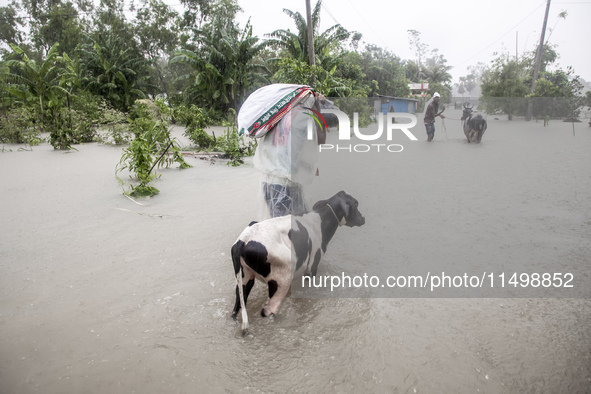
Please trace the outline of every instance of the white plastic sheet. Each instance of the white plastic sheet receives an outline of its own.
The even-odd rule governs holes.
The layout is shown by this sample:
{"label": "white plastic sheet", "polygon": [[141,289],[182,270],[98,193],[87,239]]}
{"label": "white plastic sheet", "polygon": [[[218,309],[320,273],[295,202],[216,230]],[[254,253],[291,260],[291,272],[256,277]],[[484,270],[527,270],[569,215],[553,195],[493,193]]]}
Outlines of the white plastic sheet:
{"label": "white plastic sheet", "polygon": [[272,129],[283,116],[288,114],[292,104],[295,105],[302,99],[311,95],[313,89],[305,85],[285,84],[271,84],[258,89],[250,95],[243,104],[237,117],[239,135],[246,134],[250,136],[259,138],[264,136],[268,131]]}
{"label": "white plastic sheet", "polygon": [[262,173],[260,195],[259,220],[290,214],[300,214],[308,210],[309,204],[304,197],[304,188],[313,182],[317,171],[318,145],[316,126],[313,126],[312,138],[308,140],[308,122],[312,119],[307,114],[305,107],[314,107],[315,97],[310,95],[304,98],[291,109],[291,113],[283,117],[275,127],[263,137],[259,141],[254,160],[255,167]]}

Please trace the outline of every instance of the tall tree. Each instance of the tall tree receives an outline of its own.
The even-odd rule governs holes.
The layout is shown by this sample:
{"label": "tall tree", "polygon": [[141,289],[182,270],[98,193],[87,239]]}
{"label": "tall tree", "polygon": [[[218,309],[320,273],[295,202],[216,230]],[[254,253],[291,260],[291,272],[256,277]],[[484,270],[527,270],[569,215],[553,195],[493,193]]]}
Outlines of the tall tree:
{"label": "tall tree", "polygon": [[449,72],[452,67],[447,65],[447,61],[443,55],[439,54],[437,49],[431,51],[431,57],[426,59],[424,73],[426,79],[429,83],[429,93],[433,95],[436,91],[440,93],[444,102],[449,100],[451,97],[451,84],[452,78]]}
{"label": "tall tree", "polygon": [[192,30],[196,30],[200,29],[202,25],[207,19],[211,13],[212,0],[181,0],[185,10],[182,16],[182,28]]}
{"label": "tall tree", "polygon": [[526,81],[529,76],[527,72],[527,65],[522,61],[517,61],[513,59],[507,54],[499,54],[493,61],[491,67],[483,74],[483,81],[481,86],[483,99],[488,113],[493,113],[499,111],[506,113],[511,121],[514,114],[522,114],[525,109],[524,100],[516,100],[516,98],[523,98],[530,91]]}
{"label": "tall tree", "polygon": [[370,89],[368,93],[371,97],[378,94],[387,96],[404,97],[409,94],[408,83],[406,76],[405,68],[401,59],[393,53],[375,45],[366,45],[365,49],[361,54],[363,71],[365,74],[364,82]]}
{"label": "tall tree", "polygon": [[94,25],[91,34],[93,38],[98,35],[103,35],[108,32],[113,35],[126,44],[126,47],[131,48],[137,52],[137,38],[132,24],[128,22],[124,14],[125,6],[125,0],[101,0],[94,13],[95,17],[93,21]]}
{"label": "tall tree", "polygon": [[[316,59],[316,64],[321,66],[328,71],[332,70],[339,62],[342,56],[336,55],[335,50],[345,41],[349,38],[350,33],[338,24],[331,27],[321,33],[319,32],[320,20],[320,11],[323,0],[319,0],[316,4],[312,12],[312,29],[314,37],[314,48]],[[299,61],[309,64],[308,39],[308,28],[306,18],[301,13],[292,11],[284,8],[283,12],[287,14],[294,22],[296,26],[296,32],[291,32],[290,30],[278,29],[267,35],[268,36],[267,45],[276,47],[282,49],[286,55]]]}
{"label": "tall tree", "polygon": [[[23,28],[23,22],[17,15],[17,10],[13,4],[10,4],[4,7],[0,7],[0,43],[4,43],[8,46],[11,44],[19,45],[23,40],[24,33],[20,30]],[[0,48],[3,51],[7,51],[11,48],[7,47],[5,48]]]}
{"label": "tall tree", "polygon": [[70,1],[63,3],[58,0],[50,6],[49,14],[43,15],[40,19],[41,23],[35,37],[38,47],[46,49],[52,47],[55,43],[59,43],[61,51],[73,55],[78,45],[82,42],[83,36],[83,29],[79,18],[78,9]]}
{"label": "tall tree", "polygon": [[170,63],[181,63],[190,66],[190,72],[178,78],[189,82],[189,89],[185,92],[189,101],[193,103],[222,111],[232,108],[237,109],[243,100],[250,85],[253,80],[262,76],[260,71],[265,72],[264,66],[255,62],[256,57],[264,49],[264,44],[259,42],[258,38],[252,36],[252,29],[249,22],[238,36],[233,26],[228,24],[224,18],[218,17],[213,20],[208,29],[198,31],[201,46],[197,52],[186,49],[177,51],[175,56]]}
{"label": "tall tree", "polygon": [[27,27],[29,40],[37,52],[28,54],[40,60],[55,43],[59,42],[61,50],[71,54],[83,37],[83,33],[88,19],[84,17],[84,13],[92,9],[92,2],[88,0],[77,0],[74,2],[67,0],[22,0],[19,5],[26,14]]}
{"label": "tall tree", "polygon": [[[459,89],[463,89],[468,92],[469,96],[473,96],[476,97],[480,96],[480,86],[482,82],[482,77],[486,69],[486,65],[480,61],[477,65],[468,67],[468,74],[459,78]],[[461,94],[463,93],[458,90]]]}
{"label": "tall tree", "polygon": [[568,117],[577,116],[577,109],[580,105],[582,85],[579,78],[570,66],[566,71],[560,70],[548,71],[558,58],[558,54],[551,45],[543,45],[539,76],[535,90],[531,93],[531,82],[534,74],[535,56],[533,52],[517,61],[507,54],[498,54],[484,74],[481,87],[488,111],[500,111],[508,114],[510,119],[515,115],[525,115],[525,97],[535,97],[533,115],[543,116],[547,115],[552,116]]}
{"label": "tall tree", "polygon": [[170,83],[173,78],[168,67],[168,60],[173,54],[179,45],[182,37],[180,15],[167,5],[161,0],[142,0],[142,5],[137,9],[136,18],[134,22],[134,30],[138,40],[138,49],[150,62],[152,66],[151,71],[153,81],[157,81],[161,92],[171,93]]}
{"label": "tall tree", "polygon": [[409,35],[409,41],[410,49],[414,51],[416,58],[414,62],[413,73],[408,77],[414,82],[421,82],[424,78],[423,70],[424,66],[423,64],[428,46],[424,43],[422,41],[420,37],[421,33],[416,30],[412,29],[406,31]]}

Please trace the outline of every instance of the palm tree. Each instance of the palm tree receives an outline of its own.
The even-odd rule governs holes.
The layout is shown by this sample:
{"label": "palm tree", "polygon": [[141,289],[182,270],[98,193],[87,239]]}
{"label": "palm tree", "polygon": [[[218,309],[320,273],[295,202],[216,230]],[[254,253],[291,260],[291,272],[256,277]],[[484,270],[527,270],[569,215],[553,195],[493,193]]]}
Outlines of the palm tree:
{"label": "palm tree", "polygon": [[[314,49],[316,64],[320,65],[327,71],[333,70],[337,66],[341,59],[341,55],[335,56],[331,53],[334,48],[349,37],[350,33],[338,24],[329,28],[319,35],[318,32],[320,21],[320,9],[322,4],[321,0],[316,3],[311,15],[312,30],[314,37]],[[271,37],[267,41],[267,45],[277,47],[286,51],[289,56],[304,63],[309,64],[308,39],[308,26],[305,17],[298,12],[294,12],[288,9],[282,10],[295,22],[297,31],[295,33],[288,30],[282,29],[276,30],[266,36]]]}
{"label": "palm tree", "polygon": [[430,84],[429,89],[431,94],[438,90],[445,100],[451,96],[451,85],[452,77],[449,71],[452,67],[446,65],[447,61],[442,55],[438,55],[434,49],[434,56],[427,59],[425,67],[423,71],[425,77]]}
{"label": "palm tree", "polygon": [[435,64],[431,66],[428,65],[424,71],[424,75],[430,83],[446,83],[452,80],[451,74],[447,71],[451,68],[440,64]]}

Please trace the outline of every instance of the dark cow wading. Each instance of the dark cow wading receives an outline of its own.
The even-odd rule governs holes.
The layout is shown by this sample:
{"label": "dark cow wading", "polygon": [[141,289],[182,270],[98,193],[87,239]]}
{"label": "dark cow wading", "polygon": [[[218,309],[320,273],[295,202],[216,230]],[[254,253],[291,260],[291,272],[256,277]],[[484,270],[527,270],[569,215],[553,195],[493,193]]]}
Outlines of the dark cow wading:
{"label": "dark cow wading", "polygon": [[[365,219],[359,211],[357,200],[342,190],[329,199],[320,201],[315,204],[312,211],[299,216],[289,215],[252,223],[242,232],[232,247],[231,252],[237,284],[236,289],[236,301],[232,314],[233,319],[242,309],[242,330],[245,335],[248,329],[248,317],[246,311],[246,302],[256,278],[267,284],[269,295],[261,311],[262,316],[272,316],[278,313],[280,305],[290,289],[293,274],[304,267],[304,275],[316,275],[319,263],[338,227],[345,225],[351,227],[364,225]],[[295,272],[291,272],[292,250],[295,255]]]}
{"label": "dark cow wading", "polygon": [[461,118],[463,130],[469,143],[471,142],[476,143],[480,143],[483,135],[487,128],[487,123],[481,114],[473,114],[473,105],[469,107],[466,102],[463,106],[463,114]]}

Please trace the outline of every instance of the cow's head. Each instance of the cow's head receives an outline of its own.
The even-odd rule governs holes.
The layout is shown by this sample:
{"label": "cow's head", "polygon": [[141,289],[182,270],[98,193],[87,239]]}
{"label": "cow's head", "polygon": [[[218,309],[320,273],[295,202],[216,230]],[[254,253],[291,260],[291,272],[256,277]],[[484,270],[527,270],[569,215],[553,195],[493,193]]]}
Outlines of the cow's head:
{"label": "cow's head", "polygon": [[325,205],[329,205],[333,210],[339,221],[339,225],[346,225],[350,227],[365,225],[365,219],[358,209],[358,202],[355,198],[343,191],[341,191],[329,199],[319,201],[314,205],[313,210],[317,210]]}
{"label": "cow's head", "polygon": [[473,104],[472,106],[468,106],[468,102],[467,102],[463,104],[463,114],[461,118],[462,121],[468,118],[472,115],[473,111]]}

